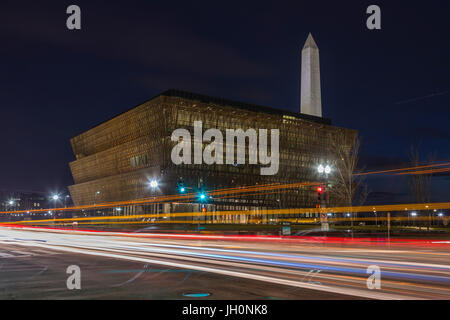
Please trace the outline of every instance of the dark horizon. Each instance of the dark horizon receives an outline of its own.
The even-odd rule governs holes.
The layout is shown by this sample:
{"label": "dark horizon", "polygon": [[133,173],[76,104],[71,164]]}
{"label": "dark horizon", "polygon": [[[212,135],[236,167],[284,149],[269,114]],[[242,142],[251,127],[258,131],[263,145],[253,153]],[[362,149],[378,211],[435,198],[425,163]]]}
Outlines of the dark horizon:
{"label": "dark horizon", "polygon": [[[38,4],[30,2],[26,5],[7,2],[1,6],[0,18],[3,25],[0,33],[3,71],[0,76],[3,118],[1,147],[3,151],[0,190],[19,190],[49,193],[60,191],[73,183],[68,164],[74,160],[69,139],[92,127],[168,89],[172,88],[299,113],[300,67],[300,52],[308,33],[312,32],[320,50],[322,96],[324,117],[331,118],[334,125],[358,130],[362,138],[361,165],[370,170],[401,167],[408,163],[408,153],[411,145],[421,145],[423,161],[432,153],[436,162],[447,162],[450,158],[450,132],[448,128],[450,93],[450,63],[449,22],[447,15],[450,4],[432,0],[425,5],[378,2],[382,12],[382,30],[370,31],[365,27],[366,9],[370,1],[358,1],[344,5],[328,1],[289,4],[285,3],[272,4],[260,2],[257,7],[247,4],[155,4],[139,1],[113,3],[77,1],[82,11],[82,31],[68,31],[65,26],[67,2],[44,1]],[[381,176],[369,179],[369,188],[376,194],[384,193],[382,202],[389,198],[408,199],[408,191],[402,178]],[[441,174],[433,179],[433,200],[440,201],[448,195],[450,175]]]}

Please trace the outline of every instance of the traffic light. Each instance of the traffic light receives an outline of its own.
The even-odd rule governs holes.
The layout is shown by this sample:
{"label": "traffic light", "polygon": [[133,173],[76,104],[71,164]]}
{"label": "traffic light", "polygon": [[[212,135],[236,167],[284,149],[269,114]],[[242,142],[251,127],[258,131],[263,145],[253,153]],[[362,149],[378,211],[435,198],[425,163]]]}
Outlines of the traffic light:
{"label": "traffic light", "polygon": [[321,197],[323,192],[324,191],[322,186],[319,186],[317,187],[318,201],[321,201]]}
{"label": "traffic light", "polygon": [[185,193],[187,189],[185,186],[184,181],[182,178],[180,178],[177,183],[177,188],[180,193]]}

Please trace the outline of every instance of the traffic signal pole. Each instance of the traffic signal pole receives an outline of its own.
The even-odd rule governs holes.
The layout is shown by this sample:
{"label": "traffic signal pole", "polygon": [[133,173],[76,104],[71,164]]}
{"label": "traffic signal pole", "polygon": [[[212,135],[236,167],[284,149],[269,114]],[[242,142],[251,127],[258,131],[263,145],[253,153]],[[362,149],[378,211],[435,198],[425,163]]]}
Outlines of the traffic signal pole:
{"label": "traffic signal pole", "polygon": [[[324,188],[323,186],[319,186],[317,190],[318,192],[318,196],[319,204],[321,209],[327,207],[327,200],[328,196],[327,194],[328,192],[326,187]],[[320,210],[321,231],[329,231],[329,225],[328,220],[327,213],[322,210]]]}

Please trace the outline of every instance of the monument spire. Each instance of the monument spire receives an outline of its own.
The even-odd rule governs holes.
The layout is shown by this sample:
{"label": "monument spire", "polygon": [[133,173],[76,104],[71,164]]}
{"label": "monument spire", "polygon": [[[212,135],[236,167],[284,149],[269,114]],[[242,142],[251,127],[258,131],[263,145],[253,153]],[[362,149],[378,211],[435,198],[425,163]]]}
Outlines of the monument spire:
{"label": "monument spire", "polygon": [[321,93],[320,76],[319,49],[310,32],[308,36],[302,51],[301,78],[301,90],[300,113],[322,117]]}

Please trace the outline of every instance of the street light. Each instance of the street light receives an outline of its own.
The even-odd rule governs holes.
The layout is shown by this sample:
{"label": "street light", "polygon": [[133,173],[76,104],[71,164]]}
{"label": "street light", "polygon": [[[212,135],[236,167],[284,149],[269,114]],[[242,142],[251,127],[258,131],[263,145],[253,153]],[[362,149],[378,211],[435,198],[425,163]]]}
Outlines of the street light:
{"label": "street light", "polygon": [[65,198],[64,202],[65,204],[65,208],[67,208],[67,199],[71,197],[68,195],[66,195]]}
{"label": "street light", "polygon": [[[158,181],[154,179],[148,183],[151,189],[151,194],[154,199],[154,194],[156,189],[158,186]],[[153,203],[153,211],[154,213],[158,213],[157,210],[158,212],[157,204],[155,203]]]}
{"label": "street light", "polygon": [[317,170],[319,174],[323,174],[323,173],[327,174],[327,175],[331,173],[331,167],[329,165],[325,165],[325,166],[321,164],[320,164],[317,169]]}
{"label": "street light", "polygon": [[97,195],[101,194],[100,193],[100,191],[96,191],[94,195],[94,206],[96,203],[96,199]]}
{"label": "street light", "polygon": [[12,209],[10,207],[14,206],[14,201],[12,200],[10,200],[6,203],[8,203],[7,210],[8,211],[14,211],[14,209],[10,210]]}
{"label": "street light", "polygon": [[[317,189],[318,193],[319,206],[322,207],[327,207],[328,205],[329,200],[328,185],[328,176],[331,172],[332,171],[330,165],[326,164],[320,164],[317,169],[317,171],[320,175],[325,174],[325,188],[326,192],[325,195],[325,199],[322,199],[322,192],[324,191],[322,187],[321,186]],[[329,225],[327,220],[327,216],[321,213],[320,215],[321,219],[321,226],[322,230],[327,231],[329,230]]]}
{"label": "street light", "polygon": [[59,199],[59,195],[55,194],[52,196],[52,198],[54,202],[54,208],[56,208],[56,203]]}
{"label": "street light", "polygon": [[154,189],[158,187],[158,182],[155,180],[151,180],[149,183],[150,187]]}

